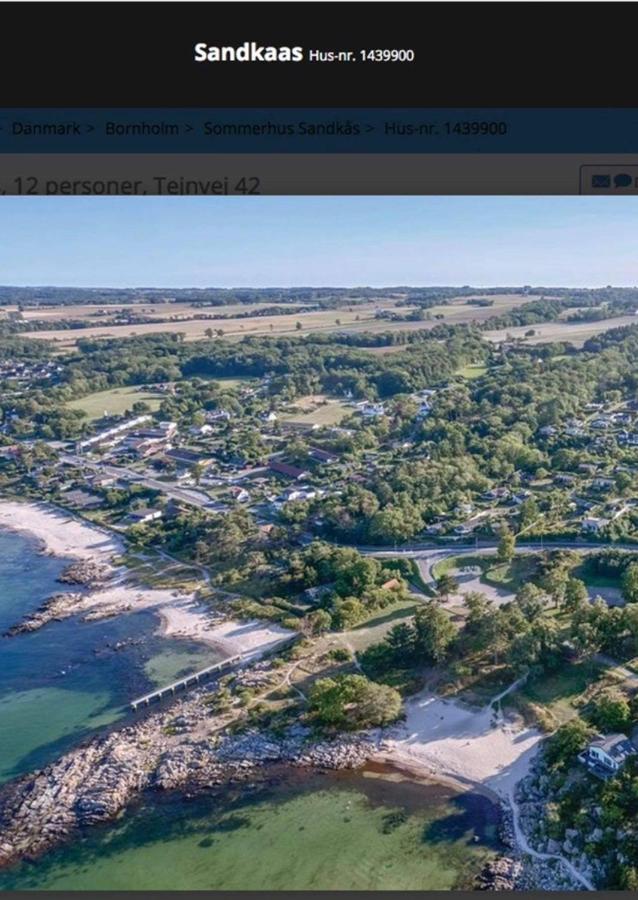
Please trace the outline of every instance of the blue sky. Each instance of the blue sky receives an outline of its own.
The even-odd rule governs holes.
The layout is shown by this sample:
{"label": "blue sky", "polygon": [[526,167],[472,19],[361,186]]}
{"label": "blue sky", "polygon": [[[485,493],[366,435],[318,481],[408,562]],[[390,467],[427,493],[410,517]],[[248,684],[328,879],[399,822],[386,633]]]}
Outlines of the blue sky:
{"label": "blue sky", "polygon": [[498,285],[589,286],[638,284],[638,197],[551,197],[440,197],[60,198],[0,198],[0,283],[18,285],[108,286],[219,286]]}

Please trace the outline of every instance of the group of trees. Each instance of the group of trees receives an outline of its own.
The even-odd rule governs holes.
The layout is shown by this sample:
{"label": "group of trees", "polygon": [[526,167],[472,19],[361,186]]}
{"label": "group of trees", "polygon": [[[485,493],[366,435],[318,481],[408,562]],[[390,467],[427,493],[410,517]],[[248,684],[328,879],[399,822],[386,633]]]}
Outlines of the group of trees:
{"label": "group of trees", "polygon": [[344,674],[326,678],[321,678],[314,682],[309,695],[309,718],[320,726],[337,730],[358,730],[373,726],[382,726],[394,722],[401,715],[402,703],[400,694],[394,689],[388,686],[374,682],[363,675]]}

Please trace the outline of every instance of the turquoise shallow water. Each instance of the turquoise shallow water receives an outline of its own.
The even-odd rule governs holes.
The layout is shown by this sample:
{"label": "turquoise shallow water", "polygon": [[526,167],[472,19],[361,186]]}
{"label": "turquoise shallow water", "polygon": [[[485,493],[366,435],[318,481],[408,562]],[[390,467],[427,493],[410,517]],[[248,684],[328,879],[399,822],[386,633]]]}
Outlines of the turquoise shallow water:
{"label": "turquoise shallow water", "polygon": [[[37,861],[0,873],[0,890],[160,889],[313,890],[449,889],[469,884],[497,843],[497,810],[487,798],[470,794],[459,795],[447,788],[398,781],[384,772],[311,774],[293,770],[258,788],[194,799],[171,795],[152,795],[111,825],[90,829],[79,839]],[[155,636],[159,620],[152,612],[143,612],[87,624],[72,619],[50,624],[35,633],[0,640],[0,781],[43,765],[96,729],[125,715],[127,701],[154,685],[213,661],[213,652],[204,646]],[[0,532],[0,631],[4,631],[60,587],[55,580],[66,563],[38,554],[35,544],[22,536]],[[122,650],[113,649],[118,641],[128,642]]]}
{"label": "turquoise shallow water", "polygon": [[[155,613],[147,611],[87,624],[73,619],[48,624],[39,631],[10,638],[0,638],[0,781],[41,766],[75,743],[92,730],[116,720],[125,714],[128,701],[153,686],[170,681],[180,673],[197,669],[217,660],[218,655],[205,645],[155,636],[159,621]],[[63,587],[55,580],[68,562],[39,554],[35,542],[21,535],[0,531],[0,634],[17,622],[49,596]],[[114,649],[117,642],[126,642],[122,649]]]}
{"label": "turquoise shallow water", "polygon": [[155,798],[113,825],[98,829],[73,845],[54,852],[45,859],[0,874],[0,889],[103,890],[183,890],[331,890],[451,889],[469,886],[488,856],[497,849],[497,810],[484,796],[456,793],[440,786],[396,782],[384,776],[367,777],[356,772],[312,776],[295,771],[274,784],[233,797],[193,799]]}

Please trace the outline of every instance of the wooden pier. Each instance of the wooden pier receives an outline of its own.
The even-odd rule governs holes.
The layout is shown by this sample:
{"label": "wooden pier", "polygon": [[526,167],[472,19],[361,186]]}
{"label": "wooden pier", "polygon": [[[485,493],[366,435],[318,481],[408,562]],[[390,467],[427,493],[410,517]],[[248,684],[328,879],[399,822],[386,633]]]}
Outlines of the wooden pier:
{"label": "wooden pier", "polygon": [[155,700],[160,700],[168,694],[174,695],[177,690],[183,689],[190,685],[198,683],[207,677],[223,671],[242,661],[242,655],[235,655],[191,674],[170,684],[135,699],[130,704],[131,708],[136,712],[141,705],[147,706]]}

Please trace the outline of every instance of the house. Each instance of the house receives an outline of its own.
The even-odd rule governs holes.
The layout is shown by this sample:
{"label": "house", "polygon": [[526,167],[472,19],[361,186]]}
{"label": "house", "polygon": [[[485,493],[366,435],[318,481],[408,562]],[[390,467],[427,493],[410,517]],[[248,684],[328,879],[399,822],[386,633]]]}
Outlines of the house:
{"label": "house", "polygon": [[295,466],[280,462],[276,460],[270,460],[268,463],[268,468],[274,472],[296,480],[300,480],[308,477],[308,472]]}
{"label": "house", "polygon": [[538,434],[545,437],[553,436],[557,434],[557,429],[552,426],[545,426],[540,428]]}
{"label": "house", "polygon": [[197,465],[207,466],[211,464],[212,460],[192,450],[175,448],[167,451],[165,457],[173,462],[178,466],[190,468]]}
{"label": "house", "polygon": [[131,511],[131,512],[128,518],[134,524],[143,524],[160,519],[163,515],[163,510],[155,508],[144,507],[139,509]]}
{"label": "house", "polygon": [[142,415],[121,423],[105,430],[91,437],[77,443],[76,448],[77,452],[81,452],[94,446],[103,445],[112,445],[120,441],[125,433],[151,420],[151,415]]}
{"label": "house", "polygon": [[579,761],[595,774],[604,779],[617,773],[629,757],[635,755],[638,751],[634,744],[623,733],[616,733],[595,739],[578,757]]}
{"label": "house", "polygon": [[615,485],[614,479],[605,477],[596,477],[592,483],[592,487],[598,490],[603,490],[611,488]]}
{"label": "house", "polygon": [[278,416],[272,411],[268,412],[260,417],[262,421],[267,422],[265,423],[273,424],[278,421]]}
{"label": "house", "polygon": [[584,532],[591,533],[599,533],[610,524],[610,520],[606,518],[596,517],[585,517],[581,524],[581,528]]}
{"label": "house", "polygon": [[308,453],[309,457],[318,462],[328,465],[332,464],[338,461],[338,455],[322,449],[320,448],[310,447]]}
{"label": "house", "polygon": [[372,418],[385,415],[385,408],[383,404],[379,403],[373,403],[366,401],[358,404],[358,408],[363,417],[368,418]]}
{"label": "house", "polygon": [[235,501],[241,503],[247,503],[250,499],[250,493],[245,489],[238,486],[234,486],[230,488],[230,493],[233,497]]}
{"label": "house", "polygon": [[223,420],[227,420],[231,418],[231,413],[223,409],[218,410],[208,411],[205,414],[206,421],[209,422],[219,421]]}
{"label": "house", "polygon": [[194,435],[205,436],[211,435],[214,431],[213,427],[209,424],[204,424],[200,426],[193,426],[189,429],[190,433]]}
{"label": "house", "polygon": [[139,459],[143,459],[161,451],[165,447],[163,439],[159,438],[132,438],[126,442],[125,447]]}
{"label": "house", "polygon": [[65,500],[77,509],[90,509],[98,507],[103,503],[102,498],[81,489],[66,491],[64,495]]}
{"label": "house", "polygon": [[483,494],[483,498],[489,500],[504,500],[510,497],[510,492],[508,488],[504,487],[497,487],[487,491]]}
{"label": "house", "polygon": [[7,459],[16,459],[20,456],[21,452],[21,446],[17,444],[12,445],[0,447],[0,458]]}

